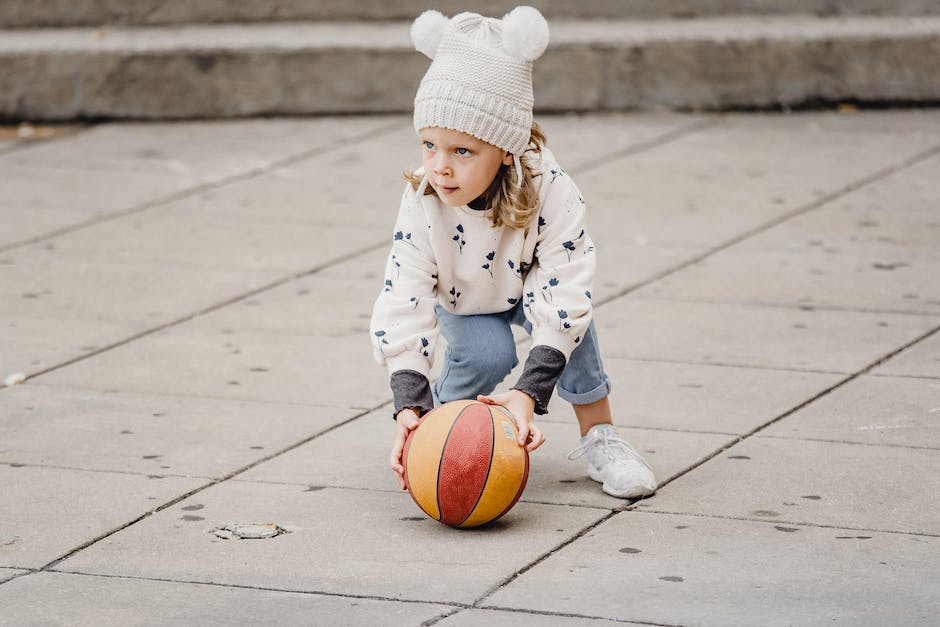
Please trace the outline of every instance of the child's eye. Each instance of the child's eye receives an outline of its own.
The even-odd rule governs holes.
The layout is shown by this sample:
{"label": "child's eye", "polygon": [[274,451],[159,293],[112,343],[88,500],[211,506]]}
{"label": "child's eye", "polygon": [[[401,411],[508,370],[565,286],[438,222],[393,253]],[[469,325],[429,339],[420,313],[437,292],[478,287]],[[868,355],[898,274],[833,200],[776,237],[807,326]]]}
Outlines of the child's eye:
{"label": "child's eye", "polygon": [[462,147],[457,147],[456,151],[458,155],[465,156],[471,154],[470,150],[466,148]]}
{"label": "child's eye", "polygon": [[422,143],[425,149],[431,150],[434,148],[434,144],[432,142],[424,140]]}

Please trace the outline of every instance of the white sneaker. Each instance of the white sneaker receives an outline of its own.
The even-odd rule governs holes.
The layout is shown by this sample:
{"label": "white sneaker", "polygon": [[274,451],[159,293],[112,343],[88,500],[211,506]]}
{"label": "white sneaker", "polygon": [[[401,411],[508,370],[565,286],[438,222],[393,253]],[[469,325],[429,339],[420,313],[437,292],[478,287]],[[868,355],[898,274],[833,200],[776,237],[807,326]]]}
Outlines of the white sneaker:
{"label": "white sneaker", "polygon": [[581,438],[581,446],[569,453],[568,460],[574,460],[586,455],[588,475],[594,480],[603,484],[602,488],[605,493],[620,498],[637,498],[652,494],[658,486],[650,466],[629,443],[619,436],[615,428],[607,423],[593,426],[586,435]]}

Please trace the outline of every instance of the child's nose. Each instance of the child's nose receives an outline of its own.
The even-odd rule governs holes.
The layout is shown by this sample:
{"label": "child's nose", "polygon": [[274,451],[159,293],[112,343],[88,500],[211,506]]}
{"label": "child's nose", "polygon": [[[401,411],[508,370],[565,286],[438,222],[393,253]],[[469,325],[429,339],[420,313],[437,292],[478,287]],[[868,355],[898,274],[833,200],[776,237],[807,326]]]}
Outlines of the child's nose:
{"label": "child's nose", "polygon": [[451,172],[449,163],[445,157],[441,156],[435,161],[434,166],[434,173],[438,175],[443,175]]}

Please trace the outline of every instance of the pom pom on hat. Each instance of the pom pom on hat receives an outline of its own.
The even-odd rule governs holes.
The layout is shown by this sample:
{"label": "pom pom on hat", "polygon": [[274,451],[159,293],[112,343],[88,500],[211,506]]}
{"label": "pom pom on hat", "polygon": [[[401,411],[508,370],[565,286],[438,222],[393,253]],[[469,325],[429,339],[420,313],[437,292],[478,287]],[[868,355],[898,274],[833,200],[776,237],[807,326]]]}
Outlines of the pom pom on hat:
{"label": "pom pom on hat", "polygon": [[411,27],[410,34],[414,47],[429,58],[434,59],[438,47],[442,38],[448,20],[443,14],[436,10],[426,10],[416,18]]}
{"label": "pom pom on hat", "polygon": [[526,61],[533,61],[537,59],[544,53],[549,41],[549,29],[546,20],[538,10],[530,6],[519,6],[508,13],[502,20],[502,46],[505,52],[511,56]]}

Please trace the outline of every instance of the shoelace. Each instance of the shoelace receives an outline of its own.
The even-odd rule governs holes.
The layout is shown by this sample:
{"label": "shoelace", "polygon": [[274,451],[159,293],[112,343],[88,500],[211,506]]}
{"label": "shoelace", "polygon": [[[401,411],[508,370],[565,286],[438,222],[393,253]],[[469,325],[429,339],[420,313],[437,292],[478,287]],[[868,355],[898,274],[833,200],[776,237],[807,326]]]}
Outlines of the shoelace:
{"label": "shoelace", "polygon": [[569,453],[567,458],[573,461],[585,455],[592,448],[600,446],[608,460],[612,462],[634,459],[642,464],[652,472],[652,469],[646,460],[624,439],[616,435],[612,435],[605,431],[598,435],[594,434],[590,440]]}

